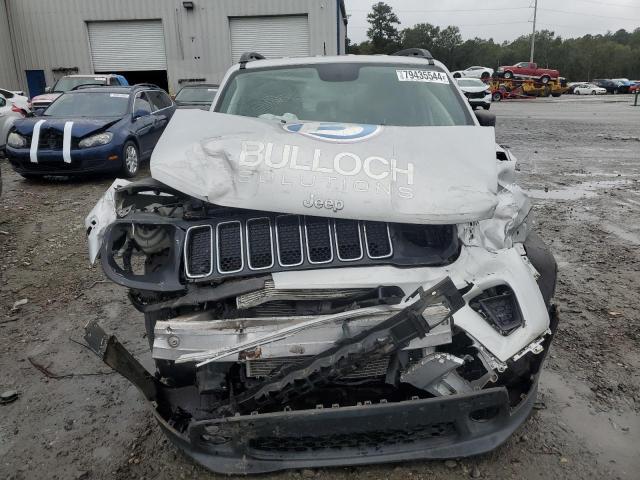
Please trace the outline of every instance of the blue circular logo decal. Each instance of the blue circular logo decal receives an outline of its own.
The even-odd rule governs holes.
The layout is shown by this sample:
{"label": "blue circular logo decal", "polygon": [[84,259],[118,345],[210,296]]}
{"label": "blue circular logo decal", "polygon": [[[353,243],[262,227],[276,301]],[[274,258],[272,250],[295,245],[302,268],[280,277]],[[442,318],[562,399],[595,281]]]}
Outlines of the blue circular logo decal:
{"label": "blue circular logo decal", "polygon": [[341,123],[319,122],[306,122],[302,123],[293,123],[284,125],[285,130],[292,133],[297,133],[319,140],[340,143],[345,143],[356,142],[371,138],[382,130],[382,126],[378,125]]}

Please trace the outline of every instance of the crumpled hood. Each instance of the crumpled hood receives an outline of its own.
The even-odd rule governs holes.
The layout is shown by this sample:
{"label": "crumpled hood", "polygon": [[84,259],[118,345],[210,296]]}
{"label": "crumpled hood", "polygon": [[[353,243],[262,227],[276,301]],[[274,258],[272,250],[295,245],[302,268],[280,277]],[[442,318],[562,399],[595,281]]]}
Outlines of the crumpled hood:
{"label": "crumpled hood", "polygon": [[118,117],[106,117],[98,119],[93,118],[71,117],[51,117],[43,116],[41,117],[30,117],[16,121],[14,125],[15,130],[22,135],[32,135],[35,123],[41,122],[40,130],[41,134],[48,130],[57,130],[64,133],[65,124],[73,121],[72,132],[73,137],[82,138],[95,132],[100,131],[110,126],[121,119]]}
{"label": "crumpled hood", "polygon": [[36,96],[31,99],[31,102],[52,102],[56,99],[62,94],[60,93],[46,93],[48,94],[43,94]]}
{"label": "crumpled hood", "polygon": [[490,218],[497,204],[497,172],[494,128],[472,126],[434,127],[401,127],[315,122],[282,122],[193,110],[177,110],[155,149],[151,161],[152,177],[184,193],[221,206],[297,214],[408,223],[461,223]]}

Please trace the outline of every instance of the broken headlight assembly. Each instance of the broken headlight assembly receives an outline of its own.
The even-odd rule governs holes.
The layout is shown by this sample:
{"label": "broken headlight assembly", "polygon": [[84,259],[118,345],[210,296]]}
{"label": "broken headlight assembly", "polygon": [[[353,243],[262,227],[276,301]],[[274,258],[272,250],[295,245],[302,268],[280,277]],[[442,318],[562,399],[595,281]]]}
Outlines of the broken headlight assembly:
{"label": "broken headlight assembly", "polygon": [[514,292],[508,285],[499,285],[487,289],[470,301],[469,305],[499,332],[504,336],[508,335],[524,324],[523,316]]}
{"label": "broken headlight assembly", "polygon": [[185,289],[180,282],[181,254],[185,231],[170,223],[158,224],[156,216],[153,223],[139,220],[134,223],[122,220],[116,222],[109,226],[106,232],[101,254],[101,261],[106,275],[114,281],[120,283],[125,280],[131,288],[146,290],[149,285],[155,285],[159,291],[176,291]]}
{"label": "broken headlight assembly", "polygon": [[13,148],[22,148],[26,146],[27,144],[27,138],[21,135],[16,132],[11,132],[8,136],[7,141],[7,145]]}

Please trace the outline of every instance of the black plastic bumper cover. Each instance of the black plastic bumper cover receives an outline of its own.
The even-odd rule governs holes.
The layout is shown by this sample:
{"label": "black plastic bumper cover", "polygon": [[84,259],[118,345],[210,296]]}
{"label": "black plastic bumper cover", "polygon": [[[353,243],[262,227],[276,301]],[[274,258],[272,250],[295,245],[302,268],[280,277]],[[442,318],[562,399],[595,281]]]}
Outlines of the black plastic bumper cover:
{"label": "black plastic bumper cover", "polygon": [[214,472],[229,474],[251,474],[296,468],[357,465],[427,459],[437,459],[472,456],[493,450],[504,442],[527,418],[535,400],[537,386],[534,386],[525,400],[514,411],[510,411],[507,391],[503,387],[447,397],[311,410],[291,411],[230,417],[193,422],[185,433],[178,432],[156,411],[157,420],[173,443],[196,461]]}

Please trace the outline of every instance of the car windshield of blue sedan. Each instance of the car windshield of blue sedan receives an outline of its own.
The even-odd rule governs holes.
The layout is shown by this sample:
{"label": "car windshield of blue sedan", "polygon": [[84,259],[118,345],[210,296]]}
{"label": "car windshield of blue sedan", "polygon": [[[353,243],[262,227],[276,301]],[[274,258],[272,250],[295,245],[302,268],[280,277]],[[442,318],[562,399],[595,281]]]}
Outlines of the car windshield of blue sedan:
{"label": "car windshield of blue sedan", "polygon": [[64,94],[51,104],[44,112],[43,116],[59,116],[66,117],[70,116],[91,117],[113,117],[122,116],[126,114],[129,102],[129,94],[125,93],[85,92],[75,92],[77,93]]}

